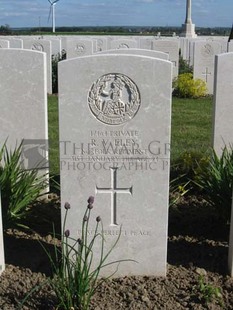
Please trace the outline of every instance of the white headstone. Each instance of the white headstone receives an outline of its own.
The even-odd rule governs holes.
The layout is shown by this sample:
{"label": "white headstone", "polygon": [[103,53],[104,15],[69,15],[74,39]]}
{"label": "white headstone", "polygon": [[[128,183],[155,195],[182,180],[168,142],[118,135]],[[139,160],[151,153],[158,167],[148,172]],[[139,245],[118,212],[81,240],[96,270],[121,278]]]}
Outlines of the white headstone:
{"label": "white headstone", "polygon": [[180,49],[182,58],[187,61],[189,60],[189,39],[187,38],[180,38]]}
{"label": "white headstone", "polygon": [[35,168],[39,166],[45,174],[47,172],[48,160],[48,149],[47,151],[48,135],[47,104],[46,71],[46,57],[45,53],[20,49],[0,49],[0,93],[1,93],[0,108],[1,112],[0,117],[0,147],[7,140],[7,146],[12,150],[24,140],[23,153],[23,162],[26,169]]}
{"label": "white headstone", "polygon": [[229,43],[228,41],[228,47],[227,51],[229,52],[233,52],[233,41],[232,39]]}
{"label": "white headstone", "polygon": [[4,247],[4,242],[3,233],[2,216],[1,199],[1,188],[0,191],[0,276],[1,274],[5,269],[5,264]]}
{"label": "white headstone", "polygon": [[193,75],[195,79],[198,78],[204,80],[207,84],[208,92],[209,94],[213,94],[214,71],[214,63],[215,55],[220,54],[221,52],[221,46],[219,43],[210,41],[208,42],[198,41],[194,43],[194,65],[193,70],[194,74]]}
{"label": "white headstone", "polygon": [[66,44],[67,58],[67,59],[84,56],[93,54],[93,41],[90,39],[74,38],[70,37],[72,38],[67,38]]}
{"label": "white headstone", "polygon": [[179,41],[177,40],[155,40],[153,44],[153,50],[160,51],[167,53],[169,55],[169,59],[173,64],[173,79],[175,76],[176,78],[178,74],[179,64]]}
{"label": "white headstone", "polygon": [[98,52],[105,51],[107,48],[107,39],[104,37],[95,37],[97,38],[93,39],[94,47],[93,46],[94,52]]}
{"label": "white headstone", "polygon": [[137,48],[138,46],[138,42],[136,40],[132,40],[123,38],[119,39],[115,39],[111,41],[108,41],[108,49],[120,49]]}
{"label": "white headstone", "polygon": [[61,40],[59,39],[54,39],[50,38],[49,41],[51,41],[51,51],[52,55],[62,54],[61,53],[62,49],[61,46]]}
{"label": "white headstone", "polygon": [[[169,156],[171,106],[172,62],[150,57],[131,55],[111,55],[103,54],[73,59],[59,63],[59,105],[61,174],[61,192],[62,206],[66,201],[71,204],[66,227],[70,229],[71,237],[77,238],[86,205],[87,198],[91,195],[95,195],[95,206],[92,211],[94,218],[99,214],[103,221],[107,248],[115,242],[122,224],[122,234],[118,244],[112,253],[110,260],[133,259],[139,263],[125,262],[121,263],[115,276],[134,275],[150,275],[165,276],[166,272],[168,211],[169,176]],[[102,271],[103,276],[110,275],[117,267],[112,265]],[[93,237],[93,230],[88,233]],[[98,245],[95,249],[100,253]],[[62,215],[64,219],[64,209]]]}
{"label": "white headstone", "polygon": [[10,46],[10,42],[7,40],[0,40],[0,48],[9,48]]}
{"label": "white headstone", "polygon": [[23,48],[23,40],[21,39],[12,38],[8,38],[10,46],[8,47],[13,48]]}
{"label": "white headstone", "polygon": [[226,53],[215,56],[215,69],[214,96],[214,105],[213,128],[213,147],[218,155],[221,155],[222,149],[226,146],[233,145],[233,134],[232,136],[233,128],[233,124],[232,120],[233,116],[233,99],[232,95],[233,85],[233,76],[232,72],[233,68],[233,53]]}
{"label": "white headstone", "polygon": [[33,39],[28,39],[28,38],[23,40],[23,48],[42,52],[45,52],[47,57],[47,92],[52,95],[52,57],[52,50],[51,43],[49,40],[45,40],[41,39],[37,40]]}
{"label": "white headstone", "polygon": [[142,49],[130,48],[128,49],[108,50],[101,52],[98,53],[101,54],[124,54],[139,55],[151,57],[156,58],[165,59],[163,60],[168,60],[169,56],[167,53],[151,50]]}

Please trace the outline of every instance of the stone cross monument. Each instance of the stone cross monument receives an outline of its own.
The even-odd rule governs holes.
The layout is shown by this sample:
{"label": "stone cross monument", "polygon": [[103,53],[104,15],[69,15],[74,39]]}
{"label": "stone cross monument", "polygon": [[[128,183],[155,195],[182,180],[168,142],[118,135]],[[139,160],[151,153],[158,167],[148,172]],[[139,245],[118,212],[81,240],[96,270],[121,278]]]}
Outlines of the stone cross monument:
{"label": "stone cross monument", "polygon": [[191,0],[187,0],[186,7],[186,17],[185,22],[182,26],[182,32],[180,36],[183,37],[192,38],[196,38],[197,36],[195,32],[195,26],[192,22],[191,17]]}

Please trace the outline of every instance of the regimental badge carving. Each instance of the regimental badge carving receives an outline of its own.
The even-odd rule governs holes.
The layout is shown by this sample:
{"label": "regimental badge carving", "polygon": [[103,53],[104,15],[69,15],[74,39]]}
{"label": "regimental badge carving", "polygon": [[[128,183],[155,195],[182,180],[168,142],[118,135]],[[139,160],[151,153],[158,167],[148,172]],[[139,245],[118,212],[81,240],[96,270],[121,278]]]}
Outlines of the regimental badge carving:
{"label": "regimental badge carving", "polygon": [[214,51],[212,46],[211,45],[207,43],[208,44],[206,44],[202,47],[201,52],[204,57],[208,57],[214,55]]}
{"label": "regimental badge carving", "polygon": [[43,52],[44,51],[44,47],[39,43],[34,43],[31,48],[32,50],[41,51]]}
{"label": "regimental badge carving", "polygon": [[129,49],[129,45],[128,45],[125,43],[121,43],[118,47],[117,49]]}
{"label": "regimental badge carving", "polygon": [[88,97],[88,103],[91,111],[94,116],[100,121],[106,124],[111,125],[118,125],[129,121],[134,118],[138,111],[140,107],[141,102],[140,98],[140,94],[137,86],[130,78],[123,74],[116,73],[114,74],[107,74],[100,77],[91,87]]}
{"label": "regimental badge carving", "polygon": [[75,50],[77,54],[81,54],[84,53],[85,49],[85,45],[81,44],[77,44]]}
{"label": "regimental badge carving", "polygon": [[103,49],[103,40],[99,39],[97,39],[97,51],[102,51]]}

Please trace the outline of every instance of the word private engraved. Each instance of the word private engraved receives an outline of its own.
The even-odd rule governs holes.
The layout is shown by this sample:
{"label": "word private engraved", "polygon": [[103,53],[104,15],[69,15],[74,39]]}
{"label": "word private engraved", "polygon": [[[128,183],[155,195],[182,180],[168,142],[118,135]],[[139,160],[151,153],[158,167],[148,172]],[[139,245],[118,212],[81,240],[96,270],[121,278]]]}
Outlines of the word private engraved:
{"label": "word private engraved", "polygon": [[100,77],[92,86],[89,92],[88,101],[89,107],[91,111],[95,118],[104,123],[110,125],[118,125],[129,121],[134,118],[138,111],[140,107],[141,102],[140,98],[140,94],[137,86],[130,78],[123,74],[116,73],[114,74],[107,74]]}

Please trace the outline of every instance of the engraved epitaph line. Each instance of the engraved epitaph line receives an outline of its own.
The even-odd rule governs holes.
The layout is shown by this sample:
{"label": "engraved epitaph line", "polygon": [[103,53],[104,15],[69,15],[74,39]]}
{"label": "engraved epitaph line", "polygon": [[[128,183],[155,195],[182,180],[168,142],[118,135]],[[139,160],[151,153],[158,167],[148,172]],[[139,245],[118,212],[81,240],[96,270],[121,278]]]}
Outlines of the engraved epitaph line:
{"label": "engraved epitaph line", "polygon": [[111,184],[109,188],[101,188],[96,186],[96,194],[111,194],[111,222],[110,226],[117,226],[117,194],[128,194],[132,195],[133,191],[133,186],[126,188],[117,187],[117,169],[119,168],[113,167],[110,168],[111,172]]}

